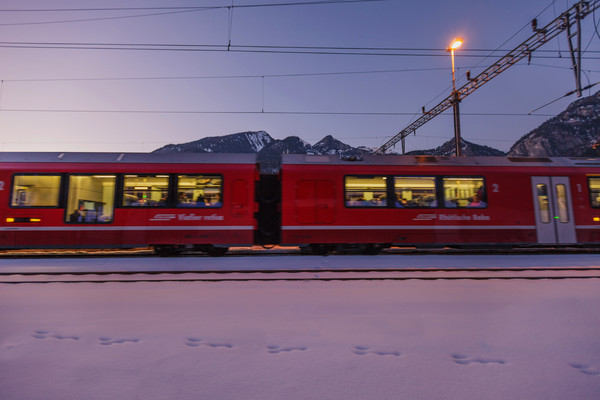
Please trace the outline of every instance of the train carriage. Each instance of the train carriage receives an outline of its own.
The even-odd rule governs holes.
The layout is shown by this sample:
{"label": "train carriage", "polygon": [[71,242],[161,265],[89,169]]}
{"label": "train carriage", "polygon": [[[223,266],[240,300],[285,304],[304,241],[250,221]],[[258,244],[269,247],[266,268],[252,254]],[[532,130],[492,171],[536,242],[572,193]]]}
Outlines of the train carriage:
{"label": "train carriage", "polygon": [[350,249],[372,254],[390,246],[444,247],[600,246],[600,159],[397,156],[392,155],[345,159],[338,156],[284,155],[280,175],[259,175],[255,154],[34,153],[0,153],[0,249],[47,248],[123,248],[152,246],[160,254],[175,254],[186,249],[202,250],[212,255],[223,255],[229,247],[273,244],[294,245],[315,253]]}
{"label": "train carriage", "polygon": [[254,214],[257,210],[254,190],[258,172],[254,154],[197,154],[87,153],[0,153],[0,249],[36,248],[126,248],[151,245],[161,254],[175,253],[186,248],[200,249],[216,255],[224,253],[230,245],[252,245],[256,228]]}
{"label": "train carriage", "polygon": [[390,246],[481,246],[485,247],[542,245],[547,246],[600,245],[600,159],[562,158],[458,157],[408,156],[368,156],[344,159],[338,156],[284,155],[281,175],[282,201],[281,243],[301,246],[314,252],[324,252],[337,248],[355,248],[368,253]]}

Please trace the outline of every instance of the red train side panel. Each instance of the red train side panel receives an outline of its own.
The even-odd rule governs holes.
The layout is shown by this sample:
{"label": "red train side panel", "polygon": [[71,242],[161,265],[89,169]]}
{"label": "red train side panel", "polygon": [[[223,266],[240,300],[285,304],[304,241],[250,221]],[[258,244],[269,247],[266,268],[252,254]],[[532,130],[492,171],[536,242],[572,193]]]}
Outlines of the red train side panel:
{"label": "red train side panel", "polygon": [[19,248],[128,247],[152,245],[184,246],[199,245],[251,245],[256,227],[254,216],[255,211],[254,190],[257,174],[255,155],[180,154],[38,153],[0,153],[0,248]]}
{"label": "red train side panel", "polygon": [[588,176],[600,176],[598,161],[562,159],[530,159],[454,157],[366,156],[361,161],[345,161],[336,156],[285,155],[283,159],[282,174],[282,243],[300,245],[323,244],[379,244],[412,246],[417,245],[549,245],[600,244],[600,208],[591,206]]}

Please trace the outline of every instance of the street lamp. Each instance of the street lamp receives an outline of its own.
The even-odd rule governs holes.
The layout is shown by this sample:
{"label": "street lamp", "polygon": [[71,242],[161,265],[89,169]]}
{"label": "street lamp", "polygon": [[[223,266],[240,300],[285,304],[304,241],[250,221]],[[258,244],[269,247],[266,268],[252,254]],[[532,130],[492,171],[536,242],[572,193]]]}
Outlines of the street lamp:
{"label": "street lamp", "polygon": [[454,121],[455,143],[455,150],[456,156],[462,156],[461,145],[460,121],[459,112],[459,104],[460,100],[457,90],[456,92],[455,77],[454,50],[458,49],[463,43],[463,38],[455,38],[450,44],[447,50],[451,53],[452,69],[452,87],[453,101]]}

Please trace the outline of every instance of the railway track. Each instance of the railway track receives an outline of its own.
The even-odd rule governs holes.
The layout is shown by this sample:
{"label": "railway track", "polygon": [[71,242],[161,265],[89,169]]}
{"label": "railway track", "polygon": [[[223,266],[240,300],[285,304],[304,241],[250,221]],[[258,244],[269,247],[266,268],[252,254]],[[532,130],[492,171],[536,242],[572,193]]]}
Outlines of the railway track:
{"label": "railway track", "polygon": [[[500,254],[507,255],[540,254],[595,254],[600,252],[600,248],[594,247],[535,247],[493,248],[458,248],[440,247],[426,248],[404,247],[394,247],[383,250],[380,255],[496,255]],[[23,258],[92,258],[115,257],[158,257],[152,249],[144,248],[119,250],[104,249],[44,250],[6,250],[0,251],[0,259]],[[231,248],[223,257],[274,256],[289,256],[304,255],[297,246],[276,246],[270,247],[255,246],[251,247],[243,247]],[[181,257],[185,258],[196,257],[213,258],[205,253],[196,251],[187,251],[173,257]],[[356,255],[350,253],[346,255]]]}
{"label": "railway track", "polygon": [[600,268],[592,267],[574,267],[570,268],[467,268],[462,269],[426,268],[396,269],[312,269],[290,270],[234,270],[220,271],[216,270],[202,271],[150,271],[146,272],[132,271],[60,272],[14,272],[0,273],[0,284],[40,284],[63,283],[117,283],[164,282],[242,282],[297,281],[380,281],[389,280],[394,281],[417,280],[495,280],[594,279],[600,279]]}

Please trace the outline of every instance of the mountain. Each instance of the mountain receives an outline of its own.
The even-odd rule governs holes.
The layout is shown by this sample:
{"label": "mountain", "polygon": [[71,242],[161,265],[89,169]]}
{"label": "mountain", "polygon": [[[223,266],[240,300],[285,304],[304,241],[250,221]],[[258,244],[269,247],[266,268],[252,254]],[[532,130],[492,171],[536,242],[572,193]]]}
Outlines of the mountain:
{"label": "mountain", "polygon": [[569,105],[565,111],[547,121],[518,140],[512,147],[508,153],[509,156],[531,157],[562,156],[574,157],[581,156],[600,156],[600,147],[592,147],[600,143],[600,91],[594,95],[577,100]]}
{"label": "mountain", "polygon": [[272,173],[279,169],[282,154],[304,154],[323,155],[327,154],[358,155],[372,152],[364,148],[354,148],[328,135],[313,146],[296,136],[291,136],[281,140],[274,139],[264,131],[249,131],[217,137],[209,137],[182,144],[169,144],[153,151],[155,153],[188,152],[203,153],[207,152],[252,153],[257,153],[257,159],[260,163],[263,172]]}
{"label": "mountain", "polygon": [[[461,138],[461,151],[464,156],[505,156],[506,153],[496,149],[487,146],[479,145],[469,142]],[[405,154],[410,155],[425,155],[448,156],[455,156],[455,143],[453,138],[435,149],[410,151]]]}
{"label": "mountain", "polygon": [[[524,136],[512,146],[508,154],[493,148],[472,143],[462,139],[460,144],[464,156],[506,156],[531,157],[564,156],[572,157],[583,156],[600,156],[600,90],[595,95],[575,101],[563,112],[544,123]],[[308,143],[296,136],[291,136],[281,140],[274,139],[266,131],[249,131],[222,136],[209,137],[182,144],[170,144],[153,151],[158,153],[179,152],[202,152],[256,153],[263,172],[272,173],[279,170],[282,154],[300,154],[356,156],[373,153],[373,149],[362,147],[355,148],[336,139],[329,134],[314,145]],[[411,151],[406,155],[426,155],[451,156],[455,154],[453,138],[435,149]]]}
{"label": "mountain", "polygon": [[209,152],[222,153],[226,152],[231,153],[253,153],[261,151],[265,147],[272,143],[274,139],[264,131],[246,132],[227,135],[223,136],[209,137],[186,143],[180,144],[169,144],[152,152],[157,153],[184,152],[203,153]]}
{"label": "mountain", "polygon": [[[170,144],[153,151],[158,153],[181,152],[194,152],[198,153],[213,152],[218,153],[222,152],[237,153],[257,153],[257,160],[260,164],[262,173],[276,173],[280,167],[282,154],[301,154],[322,155],[359,156],[365,154],[371,154],[375,150],[364,147],[355,148],[336,139],[329,134],[314,145],[310,144],[296,136],[291,136],[281,140],[274,139],[264,131],[249,131],[217,137],[209,137],[182,144]],[[463,140],[462,145],[463,155],[503,156],[504,153],[486,146],[482,146]],[[454,155],[454,141],[450,140],[443,145],[435,149],[409,152],[409,155],[419,154],[434,155]]]}
{"label": "mountain", "polygon": [[343,154],[355,152],[358,150],[336,139],[331,135],[327,135],[313,146],[313,150],[318,154]]}

